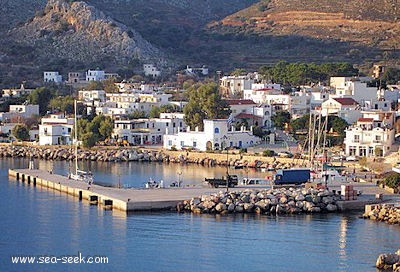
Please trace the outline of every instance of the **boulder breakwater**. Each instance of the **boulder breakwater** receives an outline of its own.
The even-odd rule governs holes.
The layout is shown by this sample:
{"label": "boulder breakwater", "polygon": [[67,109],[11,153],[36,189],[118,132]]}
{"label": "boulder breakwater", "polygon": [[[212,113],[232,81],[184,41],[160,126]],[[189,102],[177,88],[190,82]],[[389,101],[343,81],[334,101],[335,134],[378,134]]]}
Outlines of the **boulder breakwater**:
{"label": "boulder breakwater", "polygon": [[[287,168],[304,165],[295,164],[292,160],[285,159],[267,158],[232,153],[228,156],[224,154],[200,152],[185,152],[162,150],[154,150],[134,148],[103,148],[97,147],[92,149],[79,149],[77,156],[78,160],[91,161],[114,162],[126,162],[131,161],[154,162],[183,163],[204,165],[205,166],[223,166],[238,167],[261,168],[270,169]],[[13,158],[31,158],[45,160],[64,160],[71,161],[75,159],[75,152],[73,148],[53,146],[46,147],[32,146],[6,145],[8,146],[0,146],[0,158],[12,157]]]}
{"label": "boulder breakwater", "polygon": [[303,188],[283,188],[279,189],[249,189],[242,191],[232,191],[226,192],[220,191],[219,193],[193,198],[178,204],[177,210],[183,212],[222,214],[231,213],[252,213],[272,215],[287,214],[312,213],[327,212],[334,212],[338,210],[336,203],[340,197],[332,192],[324,189],[317,190],[311,188],[307,189]]}
{"label": "boulder breakwater", "polygon": [[393,204],[387,203],[389,204],[374,205],[373,209],[364,213],[363,217],[368,219],[385,222],[389,224],[400,224],[400,207]]}
{"label": "boulder breakwater", "polygon": [[396,253],[382,254],[379,255],[376,262],[376,267],[379,269],[383,269],[386,271],[388,271],[388,269],[392,269],[395,272],[400,272],[400,248]]}

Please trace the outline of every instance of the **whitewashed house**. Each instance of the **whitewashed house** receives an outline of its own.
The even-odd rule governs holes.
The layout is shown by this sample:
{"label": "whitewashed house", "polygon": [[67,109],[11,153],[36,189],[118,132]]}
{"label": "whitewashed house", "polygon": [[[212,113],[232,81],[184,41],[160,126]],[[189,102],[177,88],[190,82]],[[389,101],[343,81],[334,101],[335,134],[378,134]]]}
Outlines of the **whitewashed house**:
{"label": "whitewashed house", "polygon": [[82,90],[78,92],[78,99],[85,102],[89,102],[96,101],[105,102],[106,100],[106,92],[103,90]]}
{"label": "whitewashed house", "polygon": [[379,91],[377,87],[368,87],[366,82],[361,78],[337,77],[331,77],[330,79],[331,83],[331,87],[333,87],[336,93],[331,97],[344,98],[353,98],[362,107],[364,107],[366,101],[378,101],[378,93]]}
{"label": "whitewashed house", "polygon": [[225,76],[220,79],[220,87],[223,95],[227,97],[239,97],[237,96],[243,97],[243,93],[245,89],[246,90],[251,89],[251,85],[255,82],[255,80],[246,76]]}
{"label": "whitewashed house", "polygon": [[261,84],[252,84],[252,89],[245,89],[243,92],[243,99],[250,100],[254,101],[254,102],[259,104],[262,103],[267,103],[268,99],[266,98],[270,95],[278,95],[282,94],[280,87],[278,88],[269,87],[259,88],[254,89],[256,88],[253,86],[258,86]]}
{"label": "whitewashed house", "polygon": [[272,121],[271,123],[272,109],[271,105],[265,104],[258,104],[254,103],[254,101],[246,99],[229,99],[226,100],[230,107],[231,111],[231,117],[233,118],[232,122],[236,121],[245,120],[249,126],[271,127]]}
{"label": "whitewashed house", "polygon": [[39,145],[68,145],[72,144],[73,139],[72,134],[74,123],[74,118],[66,118],[62,112],[58,114],[53,114],[46,118],[42,118],[41,123],[39,126]]}
{"label": "whitewashed house", "polygon": [[163,135],[168,131],[175,133],[182,132],[186,130],[186,125],[183,119],[184,115],[181,113],[162,113],[159,118],[144,119],[126,120],[114,120],[114,127],[112,137],[115,140],[124,140],[131,144],[135,145],[156,144],[161,144],[163,139]]}
{"label": "whitewashed house", "polygon": [[60,83],[62,83],[62,76],[58,73],[60,72],[47,71],[45,72],[44,73],[44,82],[47,83],[51,82],[59,84]]}
{"label": "whitewashed house", "polygon": [[159,77],[161,75],[161,71],[153,64],[144,64],[143,67],[144,72],[145,76],[149,76],[154,77],[152,78]]}
{"label": "whitewashed house", "polygon": [[2,91],[2,95],[4,98],[15,97],[20,97],[25,95],[29,95],[30,93],[34,91],[34,89],[26,89],[24,85],[25,84],[21,84],[20,88],[18,90],[17,88],[11,89],[3,89]]}
{"label": "whitewashed house", "polygon": [[95,69],[97,70],[88,70],[86,73],[86,81],[90,82],[91,81],[101,81],[105,79],[105,71]]}
{"label": "whitewashed house", "polygon": [[10,105],[10,107],[9,112],[0,112],[0,121],[5,122],[23,122],[25,118],[29,118],[35,116],[39,116],[39,105],[25,104],[21,105]]}
{"label": "whitewashed house", "polygon": [[358,120],[362,116],[361,112],[361,108],[359,104],[354,99],[350,98],[330,98],[321,104],[321,115],[323,116],[330,115],[334,115],[339,117],[345,120],[348,124],[352,124]]}
{"label": "whitewashed house", "polygon": [[369,157],[370,156],[386,156],[393,150],[393,146],[395,139],[395,131],[394,126],[395,116],[394,112],[372,111],[363,112],[363,117],[358,119],[356,123],[346,129],[346,137],[344,141],[346,155],[363,156]]}
{"label": "whitewashed house", "polygon": [[260,142],[260,138],[253,135],[251,131],[245,130],[243,126],[240,131],[228,131],[227,119],[216,119],[212,120],[204,120],[204,131],[190,131],[189,127],[186,132],[180,132],[173,134],[169,133],[165,135],[164,134],[163,147],[167,149],[175,148],[179,150],[186,148],[191,148],[202,151],[213,150],[220,150],[226,147],[246,148],[259,143]]}

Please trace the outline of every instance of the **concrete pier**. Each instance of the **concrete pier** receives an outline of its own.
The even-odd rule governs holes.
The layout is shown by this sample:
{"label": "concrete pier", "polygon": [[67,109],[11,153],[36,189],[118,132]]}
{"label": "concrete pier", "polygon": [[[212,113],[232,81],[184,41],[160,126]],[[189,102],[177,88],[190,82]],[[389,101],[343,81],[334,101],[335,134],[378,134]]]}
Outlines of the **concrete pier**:
{"label": "concrete pier", "polygon": [[206,194],[217,192],[222,189],[204,188],[173,188],[151,189],[124,189],[100,186],[95,184],[89,185],[81,181],[76,181],[64,176],[50,173],[42,170],[22,169],[9,169],[9,173],[10,181],[15,180],[15,181],[24,182],[32,186],[40,186],[44,187],[77,197],[78,200],[87,200],[90,204],[102,206],[107,209],[115,209],[128,212],[133,211],[142,211],[163,210],[174,209],[179,202]]}
{"label": "concrete pier", "polygon": [[[15,181],[24,182],[32,186],[41,186],[67,194],[75,197],[79,200],[86,200],[92,205],[97,205],[107,209],[114,209],[126,212],[137,211],[168,210],[176,208],[178,203],[187,200],[204,195],[209,195],[226,189],[224,188],[195,187],[173,188],[145,189],[130,189],[107,187],[94,184],[89,185],[81,181],[76,181],[64,176],[50,173],[46,171],[35,169],[9,169],[10,181],[15,180]],[[362,194],[357,200],[347,201],[337,201],[339,211],[359,210],[363,212],[365,205],[371,204],[382,203],[382,198],[378,199],[374,196],[381,195],[386,192],[372,183],[352,183],[355,189],[362,190]],[[229,189],[233,191],[239,191],[253,188],[248,186],[239,187]],[[330,190],[340,190],[340,184],[330,186]],[[387,200],[398,200],[396,195],[390,194]],[[254,186],[253,189],[258,189]]]}

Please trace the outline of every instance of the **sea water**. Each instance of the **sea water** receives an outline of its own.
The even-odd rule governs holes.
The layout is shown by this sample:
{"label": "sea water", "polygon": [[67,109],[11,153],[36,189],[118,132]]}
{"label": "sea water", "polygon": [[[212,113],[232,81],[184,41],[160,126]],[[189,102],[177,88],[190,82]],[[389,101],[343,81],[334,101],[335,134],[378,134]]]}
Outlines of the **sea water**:
{"label": "sea water", "polygon": [[[379,254],[395,252],[400,246],[400,227],[358,218],[360,213],[275,216],[253,215],[242,214],[221,216],[171,212],[125,213],[107,210],[81,202],[76,198],[43,188],[8,180],[7,172],[9,168],[27,167],[27,161],[19,159],[2,159],[0,163],[0,206],[0,271],[377,271],[373,266]],[[133,163],[122,164],[92,164],[94,175],[109,184],[123,183],[127,186],[138,186],[148,178],[173,180],[179,172],[181,178],[189,184],[201,182],[205,175],[223,174],[226,169],[191,166]],[[55,172],[67,171],[69,165],[64,162],[40,162],[41,167],[53,167]],[[88,257],[106,257],[107,263],[90,264],[86,262]],[[15,263],[17,257],[35,257],[35,262],[31,264]],[[81,263],[61,263],[68,258]],[[265,175],[261,173],[249,173],[253,175]],[[244,176],[247,172],[236,172]]]}

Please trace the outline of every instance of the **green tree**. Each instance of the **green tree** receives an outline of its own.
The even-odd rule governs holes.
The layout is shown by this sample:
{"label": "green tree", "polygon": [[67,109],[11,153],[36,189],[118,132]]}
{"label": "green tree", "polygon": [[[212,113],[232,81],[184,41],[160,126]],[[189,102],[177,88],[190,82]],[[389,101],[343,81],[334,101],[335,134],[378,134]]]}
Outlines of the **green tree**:
{"label": "green tree", "polygon": [[110,117],[106,117],[100,124],[99,131],[101,141],[102,140],[109,139],[111,136],[113,129],[113,123],[111,118]]}
{"label": "green tree", "polygon": [[87,148],[91,148],[91,147],[95,146],[95,145],[98,140],[95,134],[91,132],[88,132],[84,134],[82,138],[82,145]]}
{"label": "green tree", "polygon": [[88,85],[84,88],[87,90],[103,90],[104,88],[104,84],[100,81],[90,81]]}
{"label": "green tree", "polygon": [[246,72],[246,70],[244,69],[238,68],[234,70],[230,73],[230,74],[234,76],[240,76],[245,74]]}
{"label": "green tree", "polygon": [[52,109],[57,109],[68,114],[73,114],[74,112],[74,98],[71,96],[60,96],[52,98],[49,102],[49,107]]}
{"label": "green tree", "polygon": [[398,173],[394,173],[385,178],[384,184],[389,187],[392,188],[398,188],[400,183],[400,174]]}
{"label": "green tree", "polygon": [[183,111],[185,115],[184,120],[188,126],[192,128],[199,127],[200,131],[204,129],[203,120],[208,119],[227,118],[231,112],[228,103],[224,100],[222,100],[219,91],[218,86],[214,83],[207,83],[203,84],[196,84],[187,90],[189,99],[188,104],[184,107]]}
{"label": "green tree", "polygon": [[12,130],[12,135],[19,140],[28,140],[30,139],[29,130],[26,126],[26,125],[21,124],[16,124]]}
{"label": "green tree", "polygon": [[104,91],[107,93],[118,93],[119,91],[118,87],[115,84],[116,80],[117,79],[113,77],[102,81]]}
{"label": "green tree", "polygon": [[308,130],[309,124],[309,120],[310,116],[311,115],[307,114],[301,117],[290,121],[290,126],[292,130],[292,132],[294,132],[305,129]]}
{"label": "green tree", "polygon": [[285,84],[289,84],[294,86],[304,84],[311,82],[327,81],[331,76],[351,76],[359,73],[360,72],[356,69],[349,63],[342,62],[317,64],[313,63],[291,63],[284,61],[280,61],[273,66],[263,66],[259,68],[259,73],[266,79],[270,80],[274,82],[279,82]]}
{"label": "green tree", "polygon": [[176,105],[166,104],[167,105],[156,106],[152,107],[149,113],[149,118],[159,118],[161,112],[162,113],[167,113],[178,112],[179,110],[179,109]]}
{"label": "green tree", "polygon": [[330,116],[328,120],[328,128],[332,128],[333,131],[337,133],[342,137],[346,136],[345,135],[345,130],[348,125],[348,123],[343,119],[337,116]]}
{"label": "green tree", "polygon": [[147,115],[145,111],[135,110],[135,111],[127,115],[127,118],[130,119],[134,119],[147,118]]}
{"label": "green tree", "polygon": [[278,112],[272,116],[271,117],[272,123],[273,121],[274,126],[280,129],[284,129],[285,128],[285,124],[289,124],[290,122],[291,116],[289,112],[285,111],[280,111]]}
{"label": "green tree", "polygon": [[392,68],[387,68],[383,74],[381,78],[384,81],[388,84],[397,84],[399,81],[400,83],[400,69]]}
{"label": "green tree", "polygon": [[45,87],[35,89],[31,94],[28,95],[28,101],[32,104],[38,104],[39,106],[39,112],[41,116],[43,116],[47,113],[50,100],[54,97],[55,93],[55,91],[47,88]]}

